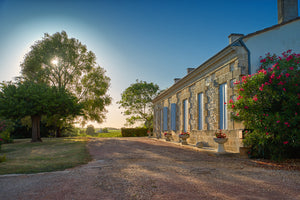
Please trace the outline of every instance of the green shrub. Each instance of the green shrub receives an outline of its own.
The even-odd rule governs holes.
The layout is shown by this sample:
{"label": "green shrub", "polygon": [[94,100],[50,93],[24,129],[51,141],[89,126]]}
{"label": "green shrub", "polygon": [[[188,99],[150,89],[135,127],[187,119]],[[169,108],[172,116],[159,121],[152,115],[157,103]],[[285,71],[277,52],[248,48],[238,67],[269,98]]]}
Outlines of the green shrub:
{"label": "green shrub", "polygon": [[246,128],[252,130],[245,134],[245,144],[251,146],[251,156],[256,157],[270,158],[274,160],[278,160],[295,157],[300,157],[299,153],[300,143],[300,81],[300,54],[292,54],[290,50],[283,53],[281,58],[280,56],[267,54],[266,58],[261,60],[262,65],[259,71],[255,74],[242,77],[242,81],[237,81],[238,96],[235,102],[231,99],[228,106],[234,111],[233,118],[239,120],[243,121]]}
{"label": "green shrub", "polygon": [[93,125],[88,125],[86,131],[86,135],[94,135],[95,133],[95,129]]}
{"label": "green shrub", "polygon": [[121,129],[122,137],[142,137],[147,136],[147,128],[123,128]]}
{"label": "green shrub", "polygon": [[6,155],[2,155],[4,156],[0,156],[0,163],[3,162],[7,161],[6,160]]}
{"label": "green shrub", "polygon": [[10,133],[12,129],[11,127],[11,123],[10,122],[6,120],[2,120],[1,122],[0,120],[0,139],[1,137],[2,141],[0,141],[0,143],[12,143],[13,141],[14,140],[10,137]]}

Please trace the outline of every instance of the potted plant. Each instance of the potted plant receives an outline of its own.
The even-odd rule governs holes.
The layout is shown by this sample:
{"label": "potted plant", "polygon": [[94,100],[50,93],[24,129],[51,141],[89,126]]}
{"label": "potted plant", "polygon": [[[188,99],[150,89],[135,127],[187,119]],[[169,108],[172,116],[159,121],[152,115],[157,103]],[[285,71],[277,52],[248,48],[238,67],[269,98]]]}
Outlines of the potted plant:
{"label": "potted plant", "polygon": [[148,137],[150,138],[152,135],[152,134],[150,130],[147,130]]}
{"label": "potted plant", "polygon": [[220,153],[224,153],[225,151],[224,147],[224,143],[228,141],[228,138],[226,138],[226,134],[222,132],[222,129],[218,129],[220,130],[215,133],[216,138],[214,138],[214,140],[217,144],[218,142],[218,147],[217,152]]}
{"label": "potted plant", "polygon": [[187,145],[188,144],[186,140],[188,140],[186,139],[190,137],[190,134],[187,132],[181,132],[183,133],[179,134],[179,138],[181,139],[181,143],[184,145]]}
{"label": "potted plant", "polygon": [[165,132],[164,135],[166,137],[166,141],[171,141],[170,138],[172,135],[171,133],[167,132]]}

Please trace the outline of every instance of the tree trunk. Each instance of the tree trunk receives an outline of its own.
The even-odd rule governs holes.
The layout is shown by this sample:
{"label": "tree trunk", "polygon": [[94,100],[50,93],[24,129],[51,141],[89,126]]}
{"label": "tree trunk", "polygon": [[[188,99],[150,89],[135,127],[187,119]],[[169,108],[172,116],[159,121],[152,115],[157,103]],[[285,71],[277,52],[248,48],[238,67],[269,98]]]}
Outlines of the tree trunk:
{"label": "tree trunk", "polygon": [[32,122],[32,141],[30,142],[42,142],[42,140],[40,134],[40,126],[41,116],[37,115],[33,115],[35,116],[31,116]]}
{"label": "tree trunk", "polygon": [[58,127],[56,131],[56,137],[61,137],[61,129]]}

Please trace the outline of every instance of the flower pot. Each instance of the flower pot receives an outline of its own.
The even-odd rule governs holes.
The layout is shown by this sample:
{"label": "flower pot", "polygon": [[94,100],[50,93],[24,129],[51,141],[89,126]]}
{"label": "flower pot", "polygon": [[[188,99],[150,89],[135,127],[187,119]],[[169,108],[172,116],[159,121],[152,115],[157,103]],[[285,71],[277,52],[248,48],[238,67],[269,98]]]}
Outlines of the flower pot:
{"label": "flower pot", "polygon": [[187,145],[188,144],[186,140],[187,140],[188,137],[189,139],[189,135],[187,134],[181,135],[180,133],[179,138],[181,138],[181,144],[183,145]]}
{"label": "flower pot", "polygon": [[220,153],[225,153],[226,152],[224,146],[224,142],[225,144],[228,140],[228,138],[214,138],[214,140],[217,144],[218,142],[218,147],[217,152]]}
{"label": "flower pot", "polygon": [[166,137],[166,141],[172,141],[170,139],[172,135],[173,134],[166,134],[165,137]]}

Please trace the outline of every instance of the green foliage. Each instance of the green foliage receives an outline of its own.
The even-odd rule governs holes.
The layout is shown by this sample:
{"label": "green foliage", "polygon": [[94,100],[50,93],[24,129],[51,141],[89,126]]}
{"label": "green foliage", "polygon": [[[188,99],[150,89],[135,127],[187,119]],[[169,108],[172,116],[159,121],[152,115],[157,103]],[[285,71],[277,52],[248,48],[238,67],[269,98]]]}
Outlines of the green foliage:
{"label": "green foliage", "polygon": [[141,137],[148,136],[147,132],[148,128],[123,128],[121,129],[122,137]]}
{"label": "green foliage", "polygon": [[131,125],[135,124],[136,122],[140,121],[144,122],[147,128],[151,128],[153,125],[152,121],[153,119],[153,108],[152,99],[156,96],[157,96],[159,90],[159,86],[155,84],[137,80],[137,82],[133,84],[132,84],[122,93],[121,97],[121,101],[119,101],[120,107],[124,108],[125,110],[124,115],[131,116],[126,119],[128,124]]}
{"label": "green foliage", "polygon": [[[83,104],[82,123],[86,120],[94,120],[101,123],[105,117],[106,110],[105,107],[111,103],[111,98],[106,94],[108,90],[110,80],[109,77],[105,76],[105,70],[96,64],[96,57],[94,53],[87,50],[87,47],[77,40],[73,38],[68,38],[67,32],[63,31],[60,33],[58,32],[52,35],[46,33],[43,39],[37,42],[31,47],[31,51],[26,55],[24,61],[21,65],[22,69],[22,76],[26,79],[41,83],[45,83],[48,85],[55,86],[61,90],[65,90],[76,96],[79,102]],[[59,127],[67,121],[63,113],[60,113],[48,120],[53,124],[53,123]],[[61,119],[64,122],[60,122]]]}
{"label": "green foliage", "polygon": [[235,113],[233,116],[234,119],[243,121],[246,128],[250,130],[245,135],[245,144],[252,147],[251,154],[254,157],[262,157],[280,160],[281,159],[293,157],[300,157],[299,151],[300,149],[300,94],[299,78],[300,74],[300,54],[292,54],[291,51],[283,52],[282,57],[274,55],[267,54],[267,57],[261,60],[261,69],[255,74],[242,77],[242,82],[237,82],[237,86],[239,95],[236,101],[230,100],[229,106]]}
{"label": "green foliage", "polygon": [[[52,117],[56,115],[62,116],[65,118],[70,117],[74,117],[81,114],[83,106],[81,103],[77,103],[78,99],[66,90],[60,89],[54,86],[51,87],[43,83],[35,83],[31,81],[24,81],[26,82],[10,83],[2,83],[0,95],[0,116],[4,116],[6,118],[16,120],[21,119],[27,116],[31,116],[32,122],[33,125],[38,123],[37,127],[39,127],[40,119],[42,115],[46,115]],[[40,127],[38,130],[32,129],[32,136],[37,135],[38,139],[40,139],[39,131]]]}
{"label": "green foliage", "polygon": [[97,132],[102,133],[109,133],[109,132],[108,128],[102,128]]}
{"label": "green foliage", "polygon": [[86,135],[91,135],[91,136],[95,134],[95,129],[93,125],[88,125],[86,131]]}
{"label": "green foliage", "polygon": [[11,143],[13,142],[13,138],[12,140],[10,133],[13,129],[12,126],[12,122],[8,120],[1,120],[0,123],[0,150],[1,148],[1,144],[4,143]]}

